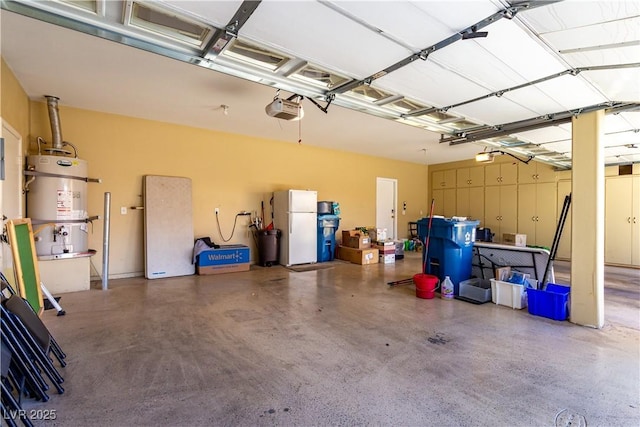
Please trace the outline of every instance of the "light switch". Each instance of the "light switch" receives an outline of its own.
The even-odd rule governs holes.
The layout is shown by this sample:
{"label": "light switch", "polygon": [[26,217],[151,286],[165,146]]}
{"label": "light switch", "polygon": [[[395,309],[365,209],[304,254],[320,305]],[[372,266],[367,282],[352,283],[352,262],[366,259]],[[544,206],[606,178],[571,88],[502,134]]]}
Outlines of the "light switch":
{"label": "light switch", "polygon": [[126,215],[127,213],[127,207],[121,207],[120,213],[122,214],[120,215]]}

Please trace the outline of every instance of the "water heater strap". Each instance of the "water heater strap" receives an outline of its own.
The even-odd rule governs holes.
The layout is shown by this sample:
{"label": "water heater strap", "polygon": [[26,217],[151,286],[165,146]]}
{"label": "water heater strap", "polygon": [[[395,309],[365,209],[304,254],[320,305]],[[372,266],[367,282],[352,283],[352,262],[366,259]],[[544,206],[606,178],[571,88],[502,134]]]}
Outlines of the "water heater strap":
{"label": "water heater strap", "polygon": [[31,176],[36,176],[49,177],[69,179],[79,180],[87,182],[92,182],[101,183],[101,179],[83,177],[68,175],[50,173],[34,171],[24,171],[24,175]]}
{"label": "water heater strap", "polygon": [[92,216],[87,218],[81,219],[68,219],[44,220],[32,219],[32,224],[36,225],[47,224],[54,226],[58,224],[69,223],[71,224],[76,223],[87,223],[96,220],[100,219],[100,216]]}

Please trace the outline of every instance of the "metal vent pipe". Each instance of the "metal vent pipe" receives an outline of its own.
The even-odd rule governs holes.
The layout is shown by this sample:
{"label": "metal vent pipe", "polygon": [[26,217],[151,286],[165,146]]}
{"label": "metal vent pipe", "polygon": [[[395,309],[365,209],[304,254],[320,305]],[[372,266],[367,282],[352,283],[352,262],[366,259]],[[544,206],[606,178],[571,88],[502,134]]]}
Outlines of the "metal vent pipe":
{"label": "metal vent pipe", "polygon": [[54,96],[45,95],[46,98],[52,134],[52,145],[54,150],[62,150],[63,144],[62,134],[60,121],[58,108],[58,104],[59,98]]}

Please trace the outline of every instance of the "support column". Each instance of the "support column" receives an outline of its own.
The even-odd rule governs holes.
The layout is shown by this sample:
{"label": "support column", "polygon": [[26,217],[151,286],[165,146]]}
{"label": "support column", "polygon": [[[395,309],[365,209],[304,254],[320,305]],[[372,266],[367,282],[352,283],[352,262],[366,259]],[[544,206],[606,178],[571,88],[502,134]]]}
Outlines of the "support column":
{"label": "support column", "polygon": [[570,321],[579,325],[602,328],[604,324],[604,159],[602,146],[604,110],[580,115],[572,119],[572,210],[571,259],[571,294]]}

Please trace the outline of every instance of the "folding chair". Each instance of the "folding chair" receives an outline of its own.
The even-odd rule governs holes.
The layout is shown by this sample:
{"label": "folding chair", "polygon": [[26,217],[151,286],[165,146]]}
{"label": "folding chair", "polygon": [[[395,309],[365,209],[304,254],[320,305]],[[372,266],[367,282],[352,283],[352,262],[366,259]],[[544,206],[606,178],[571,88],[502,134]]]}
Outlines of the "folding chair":
{"label": "folding chair", "polygon": [[[66,355],[52,335],[48,331],[46,332],[49,337],[49,347],[50,351],[56,358],[62,367],[67,366],[65,361]],[[46,326],[44,325],[31,306],[27,303],[27,307],[34,313],[35,317],[25,314],[25,316],[29,317],[30,321],[26,326],[30,329],[32,333],[36,334],[39,331],[46,330]],[[0,271],[1,297],[3,303],[13,296],[18,296],[6,279],[6,278]],[[43,337],[40,342],[43,347],[47,339]],[[30,324],[36,325],[32,328],[29,328]]]}
{"label": "folding chair", "polygon": [[12,354],[8,346],[2,340],[1,351],[1,378],[0,382],[1,386],[1,403],[3,420],[11,427],[17,426],[15,420],[20,419],[24,426],[32,427],[33,425],[22,408],[19,402],[16,400],[11,391],[12,386],[9,383],[9,375],[10,367],[13,361]]}
{"label": "folding chair", "polygon": [[64,380],[54,366],[49,354],[51,353],[50,334],[44,325],[33,311],[25,300],[16,295],[12,295],[9,299],[5,301],[2,307],[3,325],[14,335],[19,346],[23,348],[30,361],[39,369],[39,373],[47,376],[59,394],[64,393],[64,388],[60,387]]}
{"label": "folding chair", "polygon": [[27,355],[10,332],[4,328],[4,319],[2,319],[3,326],[0,334],[1,342],[11,352],[11,362],[7,377],[8,380],[3,379],[3,384],[8,387],[12,383],[14,388],[18,393],[18,403],[20,403],[23,395],[45,402],[50,399],[46,392],[49,387],[41,376],[39,370],[31,361]]}

